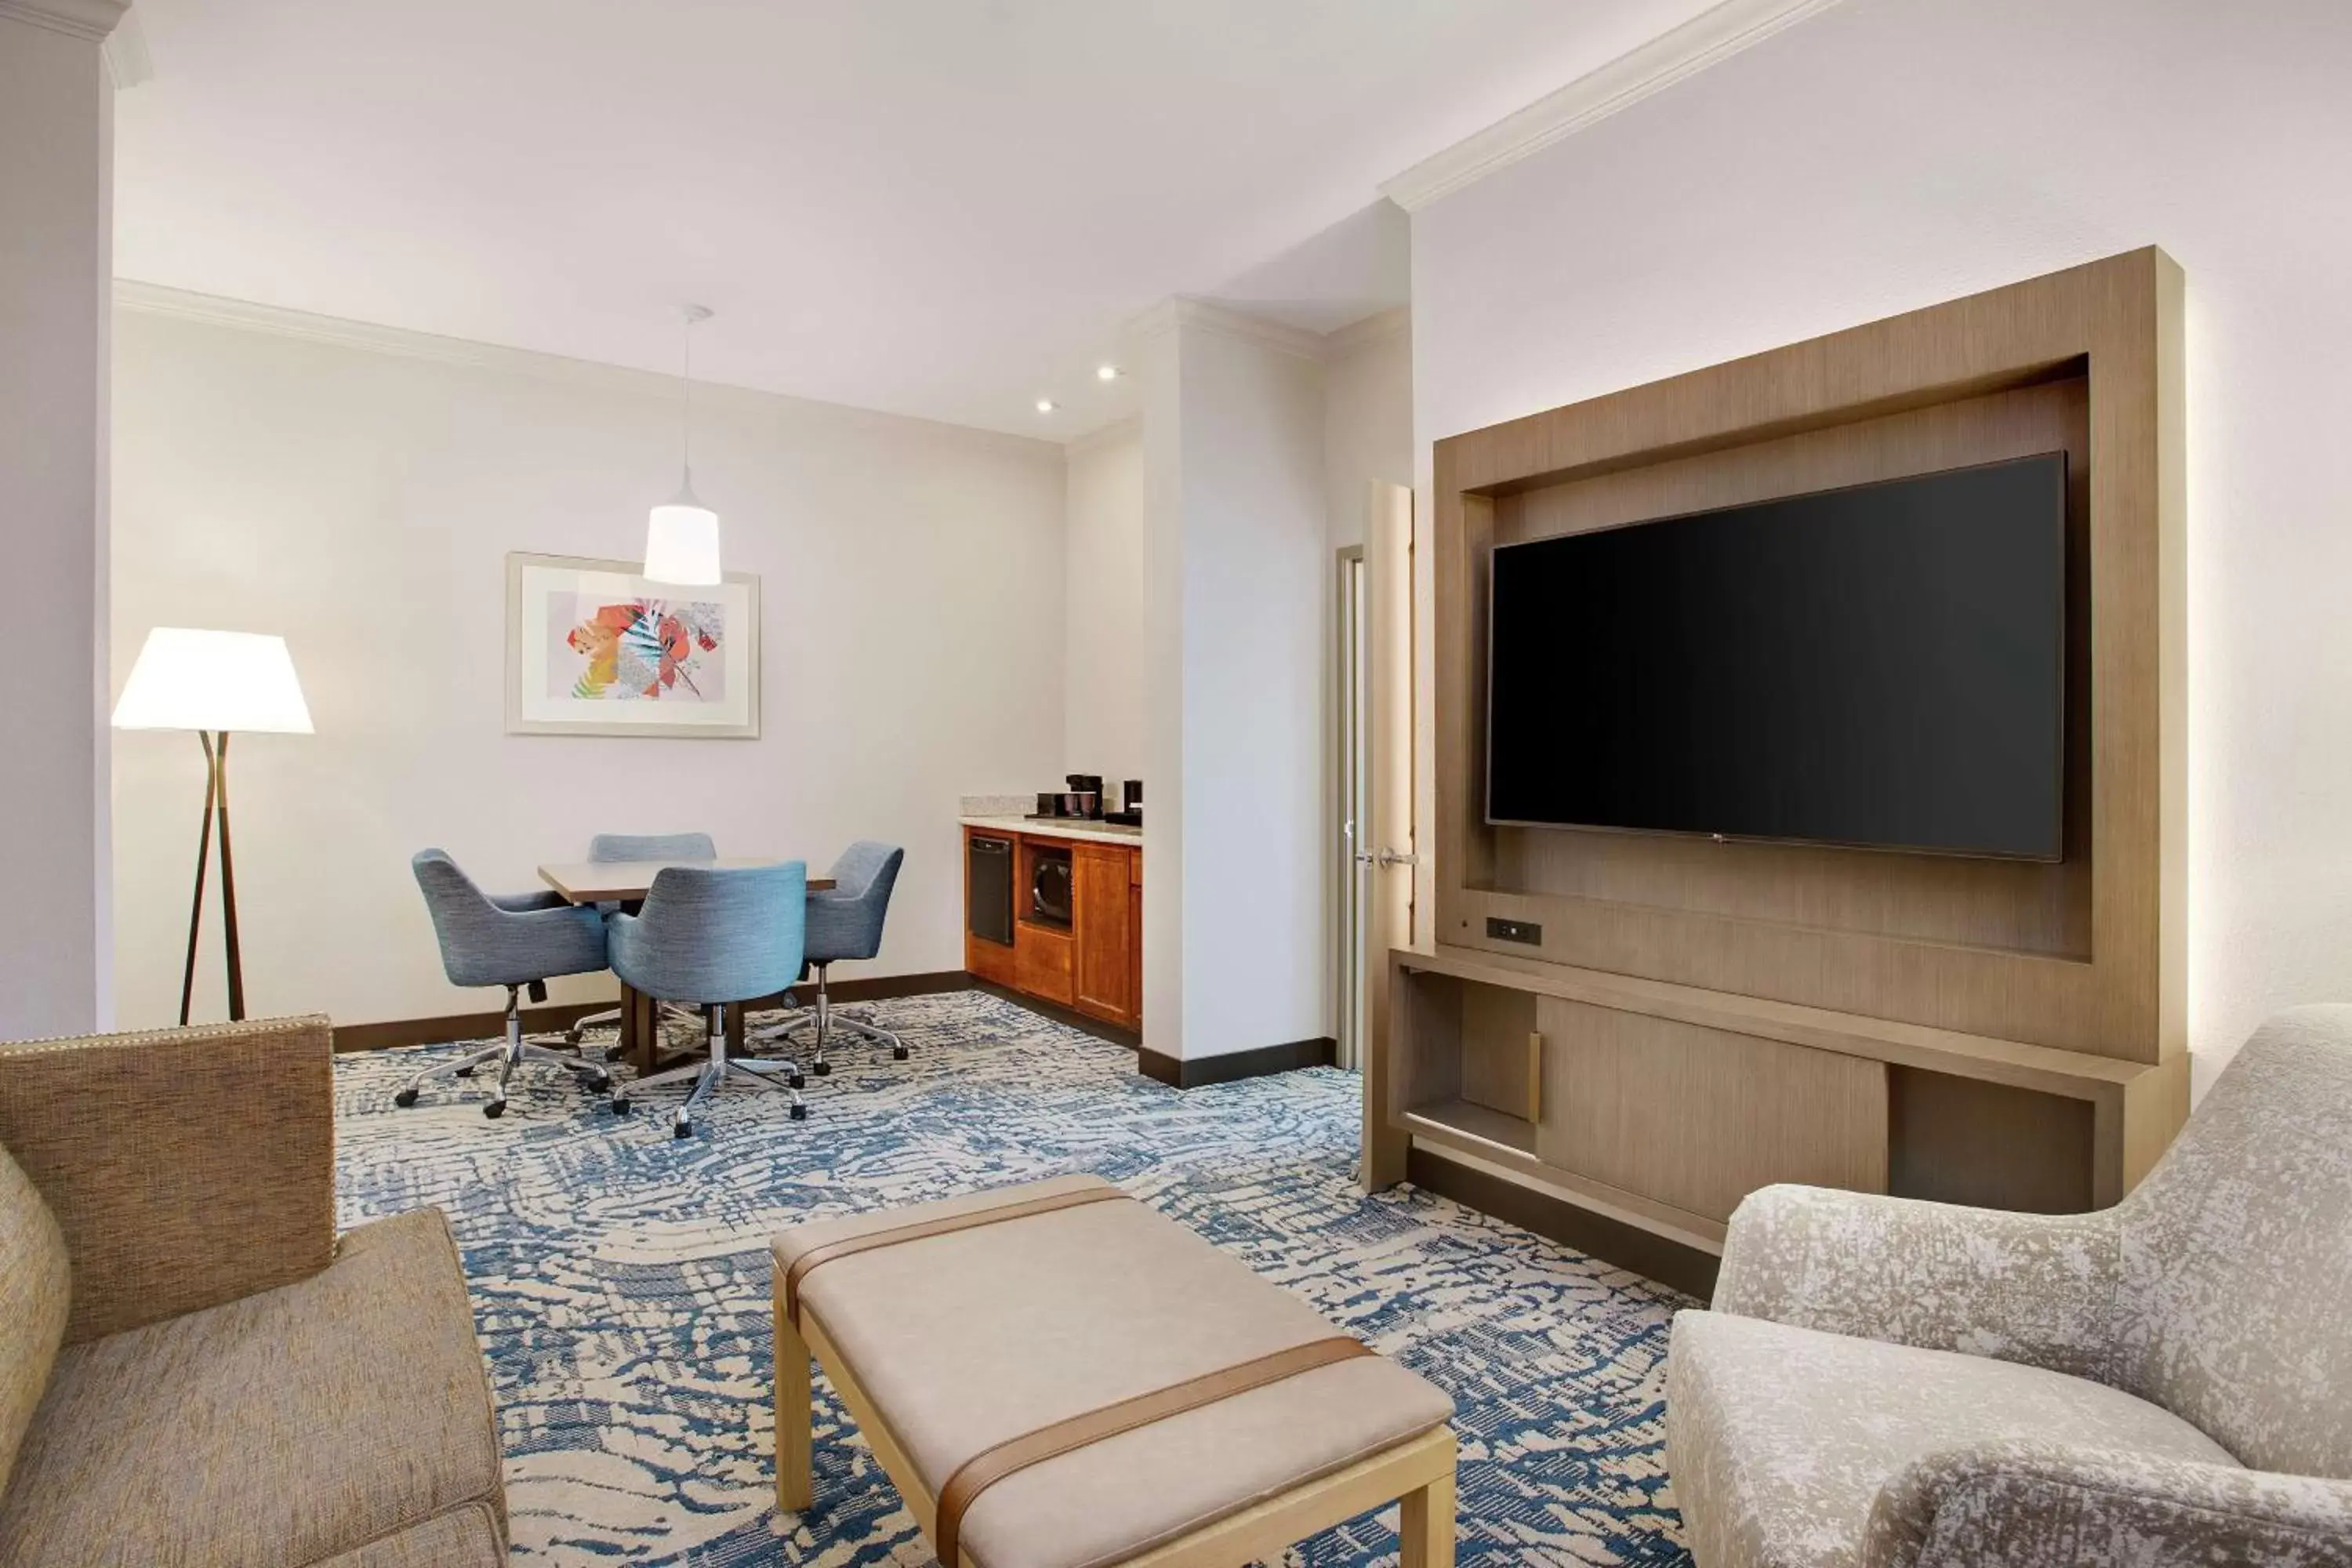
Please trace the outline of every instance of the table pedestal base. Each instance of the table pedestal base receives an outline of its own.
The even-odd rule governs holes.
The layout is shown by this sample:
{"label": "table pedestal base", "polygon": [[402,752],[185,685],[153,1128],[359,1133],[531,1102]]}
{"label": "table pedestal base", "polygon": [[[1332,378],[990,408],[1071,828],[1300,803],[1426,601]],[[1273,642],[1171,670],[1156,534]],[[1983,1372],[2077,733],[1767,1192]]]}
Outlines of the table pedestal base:
{"label": "table pedestal base", "polygon": [[[642,1076],[706,1053],[700,1044],[681,1051],[667,1050],[661,1027],[659,1001],[624,983],[621,994],[619,1047],[622,1058]],[[726,1005],[724,1011],[724,1026],[729,1053],[740,1054],[744,1049],[746,1008],[742,1003]]]}

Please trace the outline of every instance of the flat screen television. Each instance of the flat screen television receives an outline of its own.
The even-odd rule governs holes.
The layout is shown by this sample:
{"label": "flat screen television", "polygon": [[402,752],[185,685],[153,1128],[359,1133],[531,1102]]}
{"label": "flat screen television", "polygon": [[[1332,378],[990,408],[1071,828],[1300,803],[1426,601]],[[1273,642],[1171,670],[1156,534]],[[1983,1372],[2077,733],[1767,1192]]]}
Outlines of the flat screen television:
{"label": "flat screen television", "polygon": [[2055,453],[1497,547],[1491,552],[1486,814],[1492,824],[1622,829],[2044,860],[2063,858],[2066,458]]}

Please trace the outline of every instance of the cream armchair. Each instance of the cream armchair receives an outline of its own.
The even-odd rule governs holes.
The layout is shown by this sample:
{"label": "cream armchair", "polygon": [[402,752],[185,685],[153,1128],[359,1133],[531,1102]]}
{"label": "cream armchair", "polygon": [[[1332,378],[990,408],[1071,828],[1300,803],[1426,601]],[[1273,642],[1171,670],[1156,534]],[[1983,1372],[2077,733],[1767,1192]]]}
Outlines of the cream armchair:
{"label": "cream armchair", "polygon": [[502,1465],[494,1408],[459,1257],[441,1213],[420,1209],[336,1234],[331,1026],[316,1016],[0,1046],[0,1568],[492,1568],[508,1561]]}
{"label": "cream armchair", "polygon": [[2266,1023],[2228,1068],[2156,1170],[2116,1209],[2077,1216],[2033,1216],[1786,1185],[1756,1192],[1733,1215],[1713,1310],[1676,1315],[1667,1371],[1666,1448],[1673,1489],[1698,1568],[2133,1568],[2352,1566],[2352,1005],[2292,1010]]}

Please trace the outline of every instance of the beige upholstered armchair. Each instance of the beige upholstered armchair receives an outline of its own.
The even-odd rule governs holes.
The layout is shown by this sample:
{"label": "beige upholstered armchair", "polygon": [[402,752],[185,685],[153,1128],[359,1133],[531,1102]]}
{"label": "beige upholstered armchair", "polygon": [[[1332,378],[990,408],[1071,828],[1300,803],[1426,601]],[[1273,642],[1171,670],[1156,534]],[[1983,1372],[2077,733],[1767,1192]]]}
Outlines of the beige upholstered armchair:
{"label": "beige upholstered armchair", "polygon": [[491,1398],[457,1254],[442,1215],[423,1209],[335,1234],[331,1032],[323,1016],[0,1047],[0,1568],[240,1564],[261,1568],[486,1568],[507,1561],[500,1457]]}
{"label": "beige upholstered armchair", "polygon": [[2027,1568],[2352,1565],[2352,1005],[2295,1009],[2266,1023],[2225,1071],[2158,1166],[2121,1205],[2097,1214],[2050,1218],[1783,1185],[1753,1194],[1732,1217],[1714,1310],[1676,1316],[1667,1372],[1666,1447],[1673,1489],[1699,1568]]}

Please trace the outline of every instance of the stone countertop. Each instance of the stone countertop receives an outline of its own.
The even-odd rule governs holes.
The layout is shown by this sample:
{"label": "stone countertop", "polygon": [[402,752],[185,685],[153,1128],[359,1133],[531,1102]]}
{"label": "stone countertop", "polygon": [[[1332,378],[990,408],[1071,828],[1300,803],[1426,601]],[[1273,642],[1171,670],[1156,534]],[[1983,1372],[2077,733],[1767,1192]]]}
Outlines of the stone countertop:
{"label": "stone countertop", "polygon": [[1083,841],[1139,846],[1143,829],[1084,818],[1031,818],[1018,815],[964,816],[958,818],[963,826],[1009,834],[1022,834]]}

